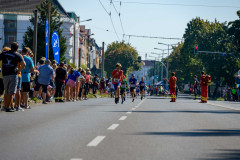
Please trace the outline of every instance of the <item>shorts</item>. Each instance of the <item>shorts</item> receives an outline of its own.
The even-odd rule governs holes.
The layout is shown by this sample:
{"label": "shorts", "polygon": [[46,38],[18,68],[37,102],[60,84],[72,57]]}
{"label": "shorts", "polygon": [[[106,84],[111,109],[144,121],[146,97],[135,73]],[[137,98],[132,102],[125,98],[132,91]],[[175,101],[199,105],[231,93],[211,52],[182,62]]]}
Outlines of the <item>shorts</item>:
{"label": "shorts", "polygon": [[126,91],[126,89],[121,89],[120,91],[120,95],[123,95]]}
{"label": "shorts", "polygon": [[35,91],[39,91],[39,90],[42,85],[42,92],[47,93],[48,87],[48,85],[45,85],[37,83],[34,89]]}
{"label": "shorts", "polygon": [[137,88],[134,87],[130,87],[130,92],[132,92]]}
{"label": "shorts", "polygon": [[114,88],[116,92],[117,88],[121,85],[121,82],[116,83],[118,84],[114,84]]}
{"label": "shorts", "polygon": [[72,87],[75,87],[76,86],[76,82],[70,79],[69,78],[66,85],[68,85]]}
{"label": "shorts", "polygon": [[22,92],[30,92],[30,82],[22,82]]}
{"label": "shorts", "polygon": [[18,75],[6,75],[8,76],[3,76],[3,80],[5,92],[5,94],[9,95],[7,94],[15,94],[17,89],[18,81]]}
{"label": "shorts", "polygon": [[0,94],[1,96],[4,92],[4,87],[3,80],[4,79],[0,78]]}
{"label": "shorts", "polygon": [[52,81],[50,81],[50,85],[52,88],[53,89],[57,88],[56,87],[55,83]]}
{"label": "shorts", "polygon": [[145,87],[144,86],[140,86],[140,91],[142,91],[140,92],[145,91]]}
{"label": "shorts", "polygon": [[18,77],[17,90],[21,90],[22,82],[22,77]]}

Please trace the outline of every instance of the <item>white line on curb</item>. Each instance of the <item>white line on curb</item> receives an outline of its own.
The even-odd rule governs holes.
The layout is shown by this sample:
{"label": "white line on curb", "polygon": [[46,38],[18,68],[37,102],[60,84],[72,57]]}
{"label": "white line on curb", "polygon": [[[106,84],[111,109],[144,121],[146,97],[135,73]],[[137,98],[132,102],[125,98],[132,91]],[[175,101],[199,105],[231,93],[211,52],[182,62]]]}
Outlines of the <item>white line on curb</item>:
{"label": "white line on curb", "polygon": [[90,147],[94,147],[98,145],[106,136],[98,136],[90,142],[87,146]]}
{"label": "white line on curb", "polygon": [[124,120],[128,117],[126,116],[122,116],[122,118],[121,116],[119,120]]}
{"label": "white line on curb", "polygon": [[120,125],[118,124],[113,124],[107,129],[110,130],[114,130]]}
{"label": "white line on curb", "polygon": [[126,114],[132,114],[132,112],[128,111],[130,112],[126,112]]}
{"label": "white line on curb", "polygon": [[210,105],[219,107],[233,110],[240,111],[240,109],[239,109],[232,107],[225,106],[217,104],[210,103],[206,103]]}

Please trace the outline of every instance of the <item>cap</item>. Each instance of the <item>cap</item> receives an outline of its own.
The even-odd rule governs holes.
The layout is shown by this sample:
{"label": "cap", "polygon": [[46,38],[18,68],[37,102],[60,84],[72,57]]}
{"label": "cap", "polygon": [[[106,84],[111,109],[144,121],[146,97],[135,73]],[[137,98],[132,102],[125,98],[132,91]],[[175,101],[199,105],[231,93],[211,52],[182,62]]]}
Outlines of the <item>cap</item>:
{"label": "cap", "polygon": [[131,75],[135,77],[135,74],[133,74]]}

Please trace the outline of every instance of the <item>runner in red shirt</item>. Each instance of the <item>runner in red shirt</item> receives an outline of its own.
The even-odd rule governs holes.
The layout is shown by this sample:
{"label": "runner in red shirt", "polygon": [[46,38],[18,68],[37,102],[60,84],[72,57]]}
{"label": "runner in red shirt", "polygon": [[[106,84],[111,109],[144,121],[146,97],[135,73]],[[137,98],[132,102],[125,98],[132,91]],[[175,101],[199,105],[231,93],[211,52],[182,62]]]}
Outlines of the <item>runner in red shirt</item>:
{"label": "runner in red shirt", "polygon": [[121,82],[123,78],[123,71],[121,69],[122,67],[120,63],[117,63],[116,65],[116,69],[111,73],[112,81],[113,84],[115,89],[115,102],[116,104],[119,103],[120,89]]}

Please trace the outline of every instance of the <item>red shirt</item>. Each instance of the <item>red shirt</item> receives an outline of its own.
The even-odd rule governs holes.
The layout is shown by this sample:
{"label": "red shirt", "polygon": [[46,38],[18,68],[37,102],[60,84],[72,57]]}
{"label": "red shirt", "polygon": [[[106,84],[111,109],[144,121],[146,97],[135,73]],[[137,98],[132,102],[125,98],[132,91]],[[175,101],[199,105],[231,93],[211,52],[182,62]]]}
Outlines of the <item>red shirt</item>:
{"label": "red shirt", "polygon": [[[113,77],[112,83],[115,84],[119,84],[117,83],[121,82],[123,74],[123,71],[121,70],[119,71],[115,69],[114,71],[113,69],[113,72],[111,74]],[[116,75],[114,74],[119,73]],[[114,77],[114,75],[115,75],[115,76]]]}
{"label": "red shirt", "polygon": [[176,88],[176,85],[177,79],[174,75],[173,77],[171,77],[169,81],[171,89],[172,88]]}
{"label": "red shirt", "polygon": [[85,75],[85,83],[91,82],[90,81],[90,75]]}

